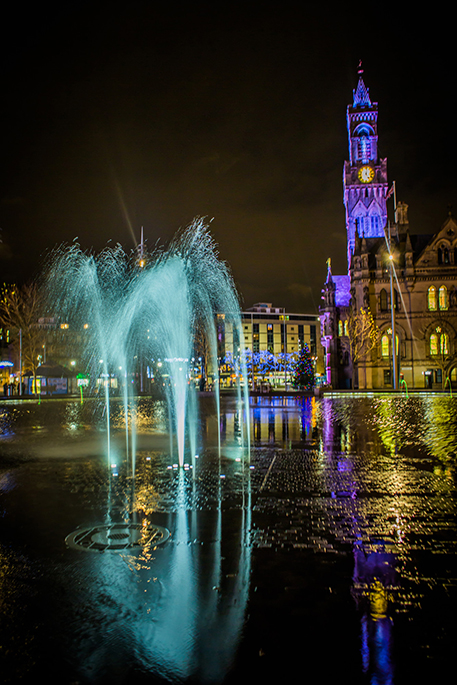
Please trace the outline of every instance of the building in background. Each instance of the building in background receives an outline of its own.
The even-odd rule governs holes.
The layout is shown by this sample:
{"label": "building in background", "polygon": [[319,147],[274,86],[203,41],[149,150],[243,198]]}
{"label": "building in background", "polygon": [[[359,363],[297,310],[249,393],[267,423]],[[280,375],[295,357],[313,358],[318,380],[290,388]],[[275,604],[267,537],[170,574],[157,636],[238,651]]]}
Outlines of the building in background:
{"label": "building in background", "polygon": [[[353,93],[353,104],[346,110],[349,141],[349,160],[344,163],[343,181],[347,236],[348,274],[333,276],[329,260],[320,311],[321,338],[324,349],[326,383],[334,388],[389,389],[395,388],[438,389],[457,387],[457,223],[450,213],[442,226],[429,235],[415,234],[410,230],[407,204],[396,203],[395,183],[388,192],[387,177],[387,160],[379,158],[377,130],[377,103],[372,103],[363,79],[363,71],[359,69],[358,87]],[[386,201],[391,195],[394,202],[394,221],[390,224],[387,219]]]}
{"label": "building in background", "polygon": [[317,316],[297,313],[287,313],[284,308],[273,307],[271,303],[258,303],[241,313],[245,347],[250,349],[254,352],[267,351],[277,355],[282,353],[297,354],[306,342],[312,354],[317,357],[319,328],[319,321]]}
{"label": "building in background", "polygon": [[245,354],[248,367],[249,384],[251,388],[266,385],[270,387],[284,387],[290,385],[292,378],[292,367],[305,343],[314,358],[315,371],[318,382],[323,375],[322,354],[320,354],[320,338],[319,317],[311,314],[289,313],[283,308],[275,307],[270,303],[258,303],[242,312],[242,340],[237,339],[230,325],[223,326],[223,317],[219,320],[218,339],[220,344],[221,376],[223,385],[227,386],[233,378],[233,365],[229,361]]}

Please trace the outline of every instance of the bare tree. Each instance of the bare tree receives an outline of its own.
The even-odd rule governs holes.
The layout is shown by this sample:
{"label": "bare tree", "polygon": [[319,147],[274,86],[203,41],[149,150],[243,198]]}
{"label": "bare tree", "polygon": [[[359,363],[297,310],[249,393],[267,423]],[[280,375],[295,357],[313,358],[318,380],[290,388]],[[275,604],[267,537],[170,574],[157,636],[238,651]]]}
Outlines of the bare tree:
{"label": "bare tree", "polygon": [[22,340],[22,371],[32,371],[34,379],[34,385],[36,393],[36,374],[40,361],[44,337],[43,332],[38,323],[41,311],[41,301],[39,291],[36,284],[30,284],[19,288],[15,286],[3,286],[0,297],[0,324],[15,334],[14,345],[18,351],[20,336]]}
{"label": "bare tree", "polygon": [[374,320],[373,316],[369,307],[357,309],[350,308],[348,316],[348,331],[352,362],[354,371],[357,375],[358,382],[358,370],[359,362],[364,361],[372,350],[375,349],[379,342],[380,332]]}

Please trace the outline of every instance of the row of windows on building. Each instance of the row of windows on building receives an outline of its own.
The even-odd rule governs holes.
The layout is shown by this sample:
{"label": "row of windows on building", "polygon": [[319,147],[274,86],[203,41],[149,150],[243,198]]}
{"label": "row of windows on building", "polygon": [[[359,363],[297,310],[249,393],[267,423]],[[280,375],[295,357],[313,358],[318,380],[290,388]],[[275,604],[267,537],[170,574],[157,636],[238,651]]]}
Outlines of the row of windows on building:
{"label": "row of windows on building", "polygon": [[[356,217],[356,226],[359,236],[368,235],[376,235],[382,227],[381,217],[377,215],[372,215],[370,216],[362,216]],[[365,189],[367,196],[368,198],[368,189]]]}
{"label": "row of windows on building", "polygon": [[[449,293],[447,288],[444,284],[438,288],[433,285],[429,287],[427,294],[427,306],[429,311],[447,311],[449,308]],[[379,307],[381,312],[388,311],[390,307],[389,297],[387,292],[384,288],[380,291],[379,298]],[[347,322],[339,321],[338,328],[338,336],[348,335],[347,328]],[[394,290],[395,309],[400,310],[400,297],[398,292]]]}
{"label": "row of windows on building", "polygon": [[[438,311],[436,310],[447,311],[449,308],[449,295],[448,288],[444,285],[442,285],[438,288],[433,285],[429,287],[427,294],[427,306],[429,311]],[[379,306],[381,311],[387,311],[390,307],[388,294],[386,290],[382,289],[379,296]],[[395,309],[399,309],[399,294],[395,289],[394,293],[395,305]]]}
{"label": "row of windows on building", "polygon": [[[304,325],[298,324],[295,332],[295,326],[291,326],[287,333],[282,325],[280,329],[281,349],[285,350],[285,342],[286,334],[288,342],[298,344],[299,350],[304,344]],[[252,340],[253,352],[256,353],[260,351],[260,334],[259,323],[252,323]],[[266,324],[267,336],[267,350],[272,353],[274,352],[274,334],[273,323]],[[310,324],[309,328],[310,342],[310,350],[312,354],[316,354],[316,326]],[[245,334],[245,343],[248,348],[250,345],[250,336]],[[249,326],[244,326],[245,331],[249,330]]]}
{"label": "row of windows on building", "polygon": [[[438,326],[431,334],[429,338],[429,354],[432,356],[447,356],[450,352],[450,342],[449,335]],[[381,336],[381,357],[391,357],[391,346],[392,334],[390,329]],[[338,331],[340,336],[344,335],[348,335],[347,321],[342,321],[340,320],[338,324]],[[399,345],[399,339],[396,335],[396,352],[398,355]]]}
{"label": "row of windows on building", "polygon": [[[429,388],[433,382],[440,385],[442,384],[443,377],[443,373],[442,369],[428,369],[425,373],[426,382]],[[384,369],[384,386],[392,386],[392,369]],[[452,383],[455,383],[457,380],[457,370],[455,367],[451,372],[449,378]]]}
{"label": "row of windows on building", "polygon": [[348,322],[347,320],[341,321],[343,320],[339,320],[338,323],[338,333],[339,337],[343,336],[348,336],[349,334],[348,326]]}
{"label": "row of windows on building", "polygon": [[427,297],[427,302],[429,311],[435,311],[439,308],[441,310],[449,310],[449,299],[448,290],[445,285],[440,286],[439,290],[433,285],[429,287]]}
{"label": "row of windows on building", "polygon": [[[440,355],[445,356],[449,354],[450,348],[450,342],[449,335],[438,326],[431,334],[429,338],[429,354],[432,356],[436,356]],[[390,330],[381,336],[381,357],[391,357],[391,345],[392,335]],[[396,337],[396,349],[397,355],[399,348],[399,340],[397,335]]]}
{"label": "row of windows on building", "polygon": [[[260,350],[259,331],[259,324],[254,322],[253,327],[253,352],[257,354]],[[274,349],[273,324],[267,324],[267,350],[272,353]],[[281,326],[281,345],[284,346],[284,331]],[[290,339],[294,340],[294,336]],[[303,325],[301,328],[303,329]]]}

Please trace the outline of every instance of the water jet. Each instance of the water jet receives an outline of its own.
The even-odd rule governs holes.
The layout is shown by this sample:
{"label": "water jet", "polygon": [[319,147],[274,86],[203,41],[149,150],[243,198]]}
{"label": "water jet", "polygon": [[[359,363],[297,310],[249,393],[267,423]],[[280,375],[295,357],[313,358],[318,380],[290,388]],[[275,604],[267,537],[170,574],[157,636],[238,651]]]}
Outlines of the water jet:
{"label": "water jet", "polygon": [[[132,476],[135,472],[136,430],[135,417],[135,384],[141,374],[140,387],[143,387],[143,368],[154,369],[161,380],[168,404],[171,453],[176,442],[179,467],[184,467],[186,448],[191,456],[197,453],[197,423],[198,407],[195,384],[192,380],[192,361],[197,339],[204,339],[206,353],[215,373],[214,394],[219,424],[220,409],[218,367],[218,345],[215,322],[218,313],[224,317],[226,329],[230,329],[235,339],[242,340],[241,318],[238,297],[228,266],[218,258],[215,244],[203,220],[197,218],[191,225],[177,234],[167,249],[157,248],[146,256],[142,253],[141,267],[136,252],[127,255],[120,246],[104,249],[99,256],[83,252],[77,244],[61,248],[53,254],[49,265],[46,285],[48,313],[66,324],[61,333],[68,338],[67,329],[80,338],[81,363],[91,383],[91,393],[98,392],[105,400],[108,465],[110,461],[111,403],[113,393],[121,395],[124,409],[126,454],[130,457]],[[240,413],[244,418],[243,442],[249,448],[248,391],[238,386]]]}

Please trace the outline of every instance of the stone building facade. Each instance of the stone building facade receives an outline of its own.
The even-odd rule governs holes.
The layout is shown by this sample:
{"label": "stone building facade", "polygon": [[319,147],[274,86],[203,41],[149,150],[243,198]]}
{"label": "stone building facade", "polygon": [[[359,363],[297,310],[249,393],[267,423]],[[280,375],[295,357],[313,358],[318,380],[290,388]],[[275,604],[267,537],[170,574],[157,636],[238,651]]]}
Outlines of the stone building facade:
{"label": "stone building facade", "polygon": [[408,218],[408,206],[402,202],[394,207],[394,224],[387,221],[386,201],[390,194],[387,183],[387,161],[377,157],[377,103],[372,103],[360,70],[358,87],[354,92],[353,105],[348,108],[349,160],[345,162],[343,176],[348,255],[348,273],[341,276],[333,275],[329,263],[320,311],[321,339],[324,348],[327,384],[335,388],[386,389],[398,388],[439,389],[457,386],[457,223],[450,213],[439,230],[426,235],[412,233]]}

